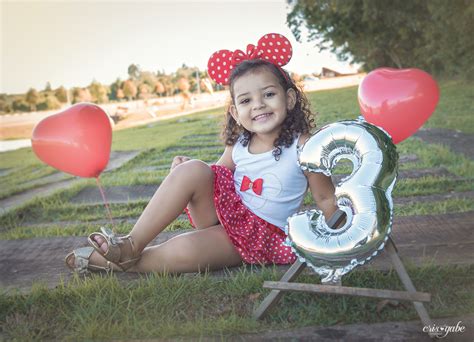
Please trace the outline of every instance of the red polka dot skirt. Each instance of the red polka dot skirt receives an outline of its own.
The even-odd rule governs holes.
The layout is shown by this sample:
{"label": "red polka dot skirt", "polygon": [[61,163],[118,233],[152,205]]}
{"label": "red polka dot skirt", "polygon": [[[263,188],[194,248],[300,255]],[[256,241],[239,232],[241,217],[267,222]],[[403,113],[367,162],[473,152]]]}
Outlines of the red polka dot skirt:
{"label": "red polka dot skirt", "polygon": [[[235,190],[233,175],[232,171],[223,166],[217,165],[211,165],[214,175],[214,202],[218,218],[244,262],[251,264],[288,264],[296,262],[296,255],[292,252],[290,247],[282,245],[286,238],[285,234],[281,229],[259,217],[252,212],[243,204],[241,199]],[[188,208],[185,209],[192,225],[194,226]]]}

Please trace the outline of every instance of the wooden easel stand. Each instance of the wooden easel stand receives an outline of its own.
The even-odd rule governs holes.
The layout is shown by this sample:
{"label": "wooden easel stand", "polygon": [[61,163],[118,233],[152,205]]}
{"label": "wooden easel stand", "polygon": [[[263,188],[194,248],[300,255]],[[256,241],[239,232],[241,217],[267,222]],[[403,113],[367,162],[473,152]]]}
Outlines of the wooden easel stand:
{"label": "wooden easel stand", "polygon": [[[301,273],[307,265],[305,263],[298,260],[293,264],[283,276],[279,282],[265,281],[263,287],[273,289],[254,312],[254,319],[260,319],[265,317],[272,308],[276,306],[285,291],[299,291],[319,293],[358,296],[376,298],[402,300],[412,301],[419,316],[424,326],[432,325],[431,320],[422,302],[430,302],[431,296],[429,293],[417,292],[398,254],[395,244],[391,238],[388,238],[384,251],[388,254],[401,281],[407,291],[397,291],[378,289],[347,287],[341,286],[341,283],[334,285],[319,285],[300,283],[292,283]],[[332,227],[338,227],[344,218],[343,212],[337,211],[326,224]]]}
{"label": "wooden easel stand", "polygon": [[428,302],[432,299],[429,293],[420,293],[422,292],[411,293],[404,291],[398,291],[364,288],[358,288],[341,286],[327,285],[304,284],[296,283],[289,283],[269,281],[265,281],[263,287],[265,288],[274,289],[282,291],[291,291],[310,292],[343,295],[347,295],[365,297],[375,297],[384,299]]}

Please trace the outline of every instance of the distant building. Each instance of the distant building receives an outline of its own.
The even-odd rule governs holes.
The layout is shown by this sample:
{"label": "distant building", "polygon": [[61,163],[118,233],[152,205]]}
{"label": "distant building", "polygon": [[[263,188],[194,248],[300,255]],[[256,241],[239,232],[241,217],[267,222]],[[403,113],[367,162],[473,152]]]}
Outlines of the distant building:
{"label": "distant building", "polygon": [[322,67],[320,72],[319,75],[320,78],[327,78],[343,76],[354,75],[358,73],[358,71],[355,67],[351,66],[347,66],[349,67],[342,67],[332,68]]}

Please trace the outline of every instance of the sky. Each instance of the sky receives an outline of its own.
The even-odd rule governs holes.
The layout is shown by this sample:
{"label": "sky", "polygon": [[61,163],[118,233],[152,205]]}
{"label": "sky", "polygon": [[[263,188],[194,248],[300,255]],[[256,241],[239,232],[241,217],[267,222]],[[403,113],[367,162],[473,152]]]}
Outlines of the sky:
{"label": "sky", "polygon": [[337,61],[336,57],[328,52],[319,53],[313,41],[298,43],[286,23],[286,16],[290,9],[285,0],[249,1],[138,1],[84,0],[79,2],[66,0],[42,1],[0,0],[1,35],[0,40],[0,93],[25,93],[31,87],[42,91],[49,80],[53,89],[62,85],[68,88],[74,86],[87,86],[94,80],[106,84],[114,82],[117,78],[126,79],[128,67],[131,63],[138,64],[143,71],[163,70],[167,73],[173,72],[183,64],[205,70],[211,53],[221,49],[244,50],[249,43],[255,44],[266,33],[274,32],[284,34],[293,45],[293,57],[285,69],[302,74],[319,71],[322,66],[337,68],[347,68],[347,63]]}

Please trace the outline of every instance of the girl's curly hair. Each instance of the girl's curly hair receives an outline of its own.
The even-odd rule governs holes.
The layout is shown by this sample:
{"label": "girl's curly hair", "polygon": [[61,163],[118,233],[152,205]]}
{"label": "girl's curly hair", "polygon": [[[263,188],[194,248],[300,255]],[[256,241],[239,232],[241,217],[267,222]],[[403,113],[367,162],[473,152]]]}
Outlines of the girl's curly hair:
{"label": "girl's curly hair", "polygon": [[275,75],[286,93],[288,89],[293,89],[296,94],[296,103],[293,109],[289,111],[283,123],[279,135],[274,142],[274,149],[272,153],[276,161],[279,160],[282,151],[281,146],[289,147],[291,146],[297,133],[305,134],[311,132],[315,126],[314,114],[311,112],[309,103],[304,93],[295,83],[287,72],[273,64],[263,60],[257,59],[244,61],[233,68],[230,78],[230,89],[231,99],[227,109],[224,125],[221,135],[226,145],[233,146],[237,141],[241,133],[243,137],[241,141],[243,146],[247,146],[253,134],[242,126],[239,126],[232,116],[230,110],[231,107],[234,103],[234,94],[233,85],[238,78],[250,72],[253,72],[259,69],[266,69]]}

